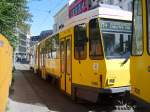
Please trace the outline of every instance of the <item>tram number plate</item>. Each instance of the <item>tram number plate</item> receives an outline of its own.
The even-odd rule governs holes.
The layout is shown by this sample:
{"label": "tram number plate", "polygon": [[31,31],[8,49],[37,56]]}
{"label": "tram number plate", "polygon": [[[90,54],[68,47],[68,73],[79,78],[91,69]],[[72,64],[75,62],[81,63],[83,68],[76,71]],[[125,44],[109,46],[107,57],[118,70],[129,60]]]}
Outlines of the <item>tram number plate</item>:
{"label": "tram number plate", "polygon": [[93,68],[94,72],[98,72],[99,68],[99,64],[98,63],[94,63],[93,66]]}

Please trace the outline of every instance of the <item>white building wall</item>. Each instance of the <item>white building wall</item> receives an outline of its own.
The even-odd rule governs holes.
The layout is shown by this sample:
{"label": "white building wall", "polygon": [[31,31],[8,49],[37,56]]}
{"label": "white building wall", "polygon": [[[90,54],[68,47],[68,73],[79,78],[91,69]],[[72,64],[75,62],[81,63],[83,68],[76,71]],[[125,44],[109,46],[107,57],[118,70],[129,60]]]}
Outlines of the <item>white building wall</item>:
{"label": "white building wall", "polygon": [[99,0],[106,4],[118,5],[119,6],[123,9],[125,10],[132,11],[132,0]]}
{"label": "white building wall", "polygon": [[29,44],[30,39],[29,41],[30,36],[27,34],[21,33],[23,32],[18,32],[17,37],[18,35],[19,41],[19,42],[15,50],[14,55],[14,62],[16,62],[17,57],[22,57],[18,55],[20,54],[25,55],[27,55],[22,58],[26,57],[24,58],[28,59],[28,57],[27,56],[29,51],[28,48],[30,47]]}
{"label": "white building wall", "polygon": [[96,4],[97,3],[104,4],[117,5],[121,7],[122,9],[130,11],[132,10],[132,0],[89,0],[91,4],[91,6],[95,6]]}
{"label": "white building wall", "polygon": [[124,10],[132,11],[132,0],[122,0],[122,2],[120,4],[121,8],[126,9]]}
{"label": "white building wall", "polygon": [[65,24],[63,23],[66,23],[69,18],[68,17],[68,4],[66,4],[54,17],[54,26],[53,27],[54,33],[58,31],[60,28],[61,27]]}

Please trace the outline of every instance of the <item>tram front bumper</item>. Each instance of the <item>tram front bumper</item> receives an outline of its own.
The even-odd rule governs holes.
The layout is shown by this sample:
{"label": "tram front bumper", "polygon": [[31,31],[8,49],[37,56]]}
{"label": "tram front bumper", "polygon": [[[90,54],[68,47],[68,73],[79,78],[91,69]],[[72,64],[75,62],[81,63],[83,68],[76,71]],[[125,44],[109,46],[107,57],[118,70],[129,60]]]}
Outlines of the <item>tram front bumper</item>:
{"label": "tram front bumper", "polygon": [[125,86],[127,87],[123,87],[109,88],[102,88],[100,89],[100,93],[117,93],[130,92],[131,88],[130,86]]}

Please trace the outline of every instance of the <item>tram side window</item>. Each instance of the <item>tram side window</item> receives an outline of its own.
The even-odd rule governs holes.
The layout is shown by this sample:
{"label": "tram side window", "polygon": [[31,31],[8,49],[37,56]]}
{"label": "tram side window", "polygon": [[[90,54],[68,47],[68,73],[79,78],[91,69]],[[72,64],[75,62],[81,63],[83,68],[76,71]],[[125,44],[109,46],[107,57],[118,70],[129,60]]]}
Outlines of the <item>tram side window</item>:
{"label": "tram side window", "polygon": [[147,8],[148,18],[148,51],[150,55],[150,0],[147,0],[148,3],[147,4],[148,10]]}
{"label": "tram side window", "polygon": [[52,37],[50,37],[50,38],[46,40],[46,44],[47,56],[49,59],[55,59],[60,58],[59,47],[59,37],[60,36],[56,35]]}
{"label": "tram side window", "polygon": [[83,60],[86,59],[87,55],[87,44],[86,29],[86,24],[79,24],[81,25],[76,25],[74,29],[74,55],[75,59],[79,60]]}
{"label": "tram side window", "polygon": [[134,3],[134,21],[133,19],[134,23],[133,35],[132,46],[132,55],[142,55],[143,51],[143,31],[142,16],[142,5],[141,0],[135,0]]}
{"label": "tram side window", "polygon": [[51,59],[52,57],[52,38],[48,38],[46,41],[46,45],[47,53],[47,58]]}
{"label": "tram side window", "polygon": [[60,36],[56,35],[52,37],[52,58],[55,59],[59,58],[59,37]]}
{"label": "tram side window", "polygon": [[56,35],[56,58],[59,59],[60,57],[60,46],[59,35]]}
{"label": "tram side window", "polygon": [[103,54],[102,49],[101,39],[100,32],[99,23],[98,19],[94,19],[90,21],[89,24],[89,39],[90,37],[89,48],[90,58],[93,59],[101,59]]}
{"label": "tram side window", "polygon": [[48,40],[48,38],[45,43],[46,56],[46,58],[49,58],[49,47],[48,44],[49,46]]}

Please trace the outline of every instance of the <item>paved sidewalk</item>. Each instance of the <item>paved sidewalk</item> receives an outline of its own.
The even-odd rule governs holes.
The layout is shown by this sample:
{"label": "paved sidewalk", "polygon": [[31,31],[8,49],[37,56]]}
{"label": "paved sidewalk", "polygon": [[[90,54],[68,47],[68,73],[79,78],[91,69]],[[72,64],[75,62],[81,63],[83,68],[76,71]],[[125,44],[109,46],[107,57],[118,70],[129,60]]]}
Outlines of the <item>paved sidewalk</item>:
{"label": "paved sidewalk", "polygon": [[41,106],[29,104],[22,103],[13,101],[14,100],[9,99],[8,110],[7,112],[51,112],[53,111],[49,111],[49,109],[45,106]]}
{"label": "paved sidewalk", "polygon": [[[21,71],[16,71],[14,75],[15,77],[14,93],[11,95],[10,95],[8,107],[7,112],[52,112],[43,104],[41,104],[41,99],[38,97],[36,93],[32,90],[31,85],[29,85],[29,84],[23,75]],[[25,66],[23,65],[19,67],[21,67],[27,69],[27,68],[23,67]],[[40,103],[38,103],[39,101]]]}
{"label": "paved sidewalk", "polygon": [[29,64],[25,64],[15,63],[15,69],[18,70],[29,70],[30,69],[30,65]]}

